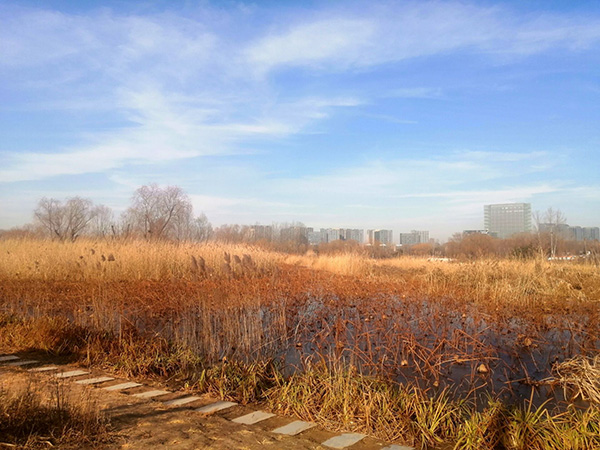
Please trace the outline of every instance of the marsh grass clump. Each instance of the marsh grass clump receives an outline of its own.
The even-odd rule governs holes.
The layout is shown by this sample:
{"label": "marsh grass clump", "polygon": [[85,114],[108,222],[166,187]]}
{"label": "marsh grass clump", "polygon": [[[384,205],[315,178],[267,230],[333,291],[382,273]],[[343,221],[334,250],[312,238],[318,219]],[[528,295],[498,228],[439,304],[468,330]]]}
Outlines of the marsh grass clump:
{"label": "marsh grass clump", "polygon": [[483,411],[478,411],[473,408],[465,408],[463,422],[457,427],[454,450],[492,450],[497,449],[501,441],[505,426],[505,406],[498,400],[490,398],[487,405]]}
{"label": "marsh grass clump", "polygon": [[220,363],[204,369],[192,380],[191,388],[203,392],[208,392],[223,399],[232,399],[244,404],[264,401],[268,398],[270,390],[276,385],[282,383],[283,377],[277,365],[273,361],[269,360],[247,363],[236,361],[229,362],[225,359]]}
{"label": "marsh grass clump", "polygon": [[555,371],[557,375],[557,381],[563,386],[565,390],[571,390],[573,397],[580,397],[583,401],[588,401],[600,406],[600,354],[590,358],[582,355],[578,355],[570,359],[564,361],[555,367]]}
{"label": "marsh grass clump", "polygon": [[95,447],[108,440],[108,423],[97,404],[83,391],[79,394],[69,391],[68,386],[58,381],[47,382],[29,377],[17,377],[0,386],[0,447],[29,449],[54,447],[69,448]]}

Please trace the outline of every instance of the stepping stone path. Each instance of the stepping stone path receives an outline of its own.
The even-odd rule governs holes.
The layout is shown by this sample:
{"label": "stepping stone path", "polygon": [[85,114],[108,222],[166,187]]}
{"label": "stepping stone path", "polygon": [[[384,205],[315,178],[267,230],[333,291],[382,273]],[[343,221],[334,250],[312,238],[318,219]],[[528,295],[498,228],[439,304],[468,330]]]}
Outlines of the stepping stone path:
{"label": "stepping stone path", "polygon": [[366,435],[358,433],[345,433],[338,436],[333,437],[329,439],[322,443],[322,445],[328,447],[336,449],[342,449],[350,446],[355,444],[366,437]]}
{"label": "stepping stone path", "polygon": [[116,391],[129,389],[141,386],[144,386],[140,383],[132,382],[126,382],[115,385],[102,388],[108,391]]}
{"label": "stepping stone path", "polygon": [[72,371],[63,372],[55,374],[54,373],[54,377],[59,378],[70,378],[88,374],[90,373],[88,371],[80,370],[74,370]]}
{"label": "stepping stone path", "polygon": [[155,397],[164,395],[172,393],[170,391],[158,390],[152,390],[150,391],[143,392],[141,393],[133,394],[134,397],[146,399],[154,398]]}
{"label": "stepping stone path", "polygon": [[171,406],[181,406],[201,399],[201,397],[193,396],[189,396],[191,397],[185,397],[172,400],[163,402],[164,405]]}
{"label": "stepping stone path", "polygon": [[35,368],[29,369],[29,371],[34,372],[41,372],[54,371],[59,369],[59,367],[57,366],[51,365],[53,366],[46,366]]}
{"label": "stepping stone path", "polygon": [[290,436],[294,436],[316,426],[316,424],[309,422],[301,421],[297,420],[279,428],[272,430],[273,433],[286,435]]}
{"label": "stepping stone path", "polygon": [[[347,448],[357,443],[367,436],[359,433],[344,433],[333,437],[320,444],[324,446],[336,449],[342,449]],[[289,436],[294,436],[304,432],[316,426],[314,423],[297,420],[272,430],[272,433]],[[276,416],[275,414],[259,410],[233,419],[232,422],[247,425],[253,425]],[[237,403],[228,401],[218,401],[196,409],[195,411],[208,415],[239,405]],[[19,367],[39,363],[35,360],[22,360],[16,355],[2,355],[0,359],[0,364],[4,367]],[[202,399],[197,396],[186,396],[170,400],[163,401],[162,404],[168,406],[182,406]],[[115,380],[116,379],[107,375],[74,381],[78,384],[91,386]],[[122,391],[143,386],[143,384],[135,382],[123,382],[111,386],[101,387],[107,391]],[[141,399],[149,399],[173,393],[165,390],[151,390],[131,395]],[[72,370],[52,374],[55,378],[67,379],[89,374],[89,371],[81,370]],[[59,366],[49,365],[30,369],[27,371],[42,373],[61,370]],[[415,450],[415,448],[393,444],[383,448],[380,450]]]}
{"label": "stepping stone path", "polygon": [[114,380],[114,378],[112,377],[107,376],[103,376],[101,377],[91,378],[82,380],[78,380],[74,382],[77,384],[86,385],[92,385]]}
{"label": "stepping stone path", "polygon": [[237,403],[226,401],[219,401],[212,404],[207,405],[203,407],[196,409],[196,411],[206,414],[211,414],[215,412],[230,408],[237,405]]}
{"label": "stepping stone path", "polygon": [[257,411],[250,413],[243,416],[232,419],[232,422],[243,424],[250,425],[257,423],[275,416],[275,414],[265,412],[261,411]]}

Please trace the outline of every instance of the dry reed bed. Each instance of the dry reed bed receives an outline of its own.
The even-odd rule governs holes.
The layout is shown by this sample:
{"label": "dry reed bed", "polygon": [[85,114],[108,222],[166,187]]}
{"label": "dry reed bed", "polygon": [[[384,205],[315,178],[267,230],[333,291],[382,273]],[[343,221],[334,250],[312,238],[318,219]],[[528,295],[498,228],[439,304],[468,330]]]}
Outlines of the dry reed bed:
{"label": "dry reed bed", "polygon": [[442,379],[468,375],[471,382],[478,380],[473,369],[484,364],[505,372],[505,380],[531,378],[530,372],[537,372],[537,380],[548,374],[551,363],[580,354],[593,354],[598,345],[598,299],[600,295],[600,276],[594,266],[573,266],[514,261],[483,261],[457,264],[435,263],[415,258],[375,261],[353,254],[286,257],[251,247],[212,244],[196,245],[140,242],[122,243],[80,242],[68,245],[41,241],[0,241],[0,281],[4,310],[23,316],[60,315],[77,324],[120,334],[125,330],[161,335],[214,361],[227,356],[247,360],[263,356],[275,356],[295,344],[300,350],[297,359],[311,353],[338,355],[345,352],[366,367],[402,378],[418,376],[438,382]]}

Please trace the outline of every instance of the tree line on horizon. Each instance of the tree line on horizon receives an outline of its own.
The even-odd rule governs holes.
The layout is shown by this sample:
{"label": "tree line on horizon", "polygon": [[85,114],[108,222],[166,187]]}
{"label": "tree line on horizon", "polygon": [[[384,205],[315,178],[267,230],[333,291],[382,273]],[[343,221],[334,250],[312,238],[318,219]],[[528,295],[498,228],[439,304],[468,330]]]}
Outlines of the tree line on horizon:
{"label": "tree line on horizon", "polygon": [[[63,201],[45,197],[40,199],[33,213],[34,219],[30,224],[0,232],[1,238],[22,237],[47,238],[64,242],[74,242],[81,237],[108,239],[135,239],[203,242],[213,240],[231,243],[252,242],[276,250],[292,253],[302,253],[312,249],[320,253],[361,252],[376,257],[388,257],[404,254],[419,256],[438,256],[476,258],[496,256],[507,257],[530,258],[540,255],[553,256],[563,254],[600,254],[600,245],[598,241],[579,242],[553,233],[543,232],[523,233],[502,240],[483,234],[454,234],[446,244],[432,243],[422,243],[403,248],[387,247],[378,244],[366,247],[355,241],[337,241],[311,246],[303,234],[288,232],[305,227],[301,222],[275,224],[268,226],[259,226],[228,224],[214,228],[204,213],[195,216],[190,198],[179,186],[160,187],[156,184],[142,186],[134,191],[129,207],[117,218],[111,208],[104,205],[96,205],[91,200],[76,196]],[[549,211],[558,222],[565,222],[562,212],[550,209]],[[256,233],[257,228],[268,229],[269,233]]]}

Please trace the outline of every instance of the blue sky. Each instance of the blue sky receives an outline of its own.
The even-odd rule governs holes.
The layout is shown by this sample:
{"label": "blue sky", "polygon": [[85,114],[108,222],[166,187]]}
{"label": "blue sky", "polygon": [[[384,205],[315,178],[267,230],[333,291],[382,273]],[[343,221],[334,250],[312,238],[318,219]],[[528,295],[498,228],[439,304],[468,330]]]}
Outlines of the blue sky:
{"label": "blue sky", "polygon": [[196,212],[204,211],[213,224],[236,223],[244,224],[299,221],[314,227],[391,228],[396,232],[423,228],[442,241],[456,231],[483,227],[483,204],[506,202],[531,202],[534,210],[562,209],[571,225],[600,226],[600,4],[596,2],[443,2],[274,2],[149,2],[9,1],[0,3],[0,229],[28,223],[37,202],[43,195],[61,199],[78,194],[122,212],[136,187],[150,183],[181,186],[190,195]]}

